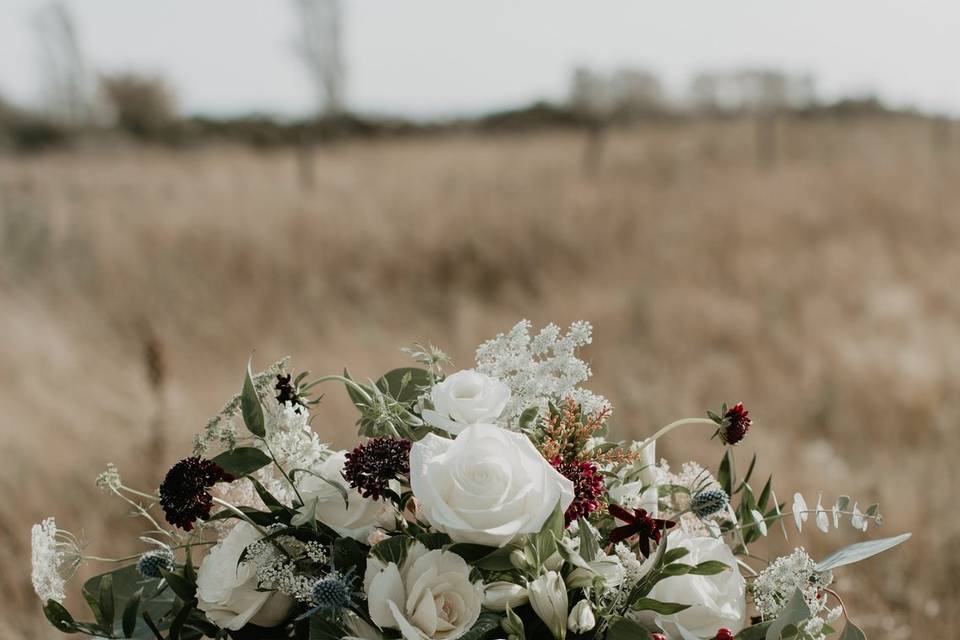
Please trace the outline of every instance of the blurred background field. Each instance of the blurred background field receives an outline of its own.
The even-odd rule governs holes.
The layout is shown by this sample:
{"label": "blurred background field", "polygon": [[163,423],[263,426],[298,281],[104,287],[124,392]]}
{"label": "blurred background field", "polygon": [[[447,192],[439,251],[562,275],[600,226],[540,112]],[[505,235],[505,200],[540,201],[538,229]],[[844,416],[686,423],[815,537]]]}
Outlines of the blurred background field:
{"label": "blurred background field", "polygon": [[[29,584],[29,525],[54,513],[60,526],[86,535],[92,553],[130,553],[136,524],[94,487],[94,476],[115,461],[130,484],[150,489],[190,446],[190,438],[238,387],[249,354],[262,366],[290,353],[296,369],[373,376],[408,362],[400,347],[428,340],[450,352],[458,369],[471,366],[473,347],[525,317],[537,324],[587,319],[595,325],[592,388],[614,400],[616,435],[639,438],[668,421],[739,400],[748,405],[756,427],[736,453],[743,467],[755,450],[783,501],[793,488],[831,503],[840,492],[880,506],[887,522],[876,536],[915,531],[909,545],[837,575],[859,622],[873,638],[946,638],[960,624],[960,519],[956,515],[960,437],[960,127],[949,117],[889,106],[870,98],[819,100],[795,75],[753,71],[739,76],[736,102],[700,102],[679,106],[646,85],[624,103],[617,80],[574,73],[568,98],[492,115],[429,120],[359,116],[345,109],[308,119],[191,116],[178,111],[162,84],[140,75],[115,76],[109,121],[82,124],[51,112],[8,106],[0,128],[0,402],[4,421],[0,482],[0,638],[53,638]],[[343,447],[353,442],[353,415],[342,388],[329,387],[312,423],[323,438]],[[706,432],[664,441],[660,453],[678,463],[692,457],[716,467],[718,450]],[[822,534],[813,527],[788,542],[771,532],[770,554],[800,543],[820,555],[857,538],[853,532]]]}

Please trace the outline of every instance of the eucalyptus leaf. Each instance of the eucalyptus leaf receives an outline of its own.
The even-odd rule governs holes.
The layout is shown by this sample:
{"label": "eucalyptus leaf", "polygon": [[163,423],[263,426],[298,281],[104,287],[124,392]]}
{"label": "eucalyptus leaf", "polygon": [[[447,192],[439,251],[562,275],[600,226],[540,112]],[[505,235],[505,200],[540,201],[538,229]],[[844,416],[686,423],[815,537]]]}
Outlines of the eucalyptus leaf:
{"label": "eucalyptus leaf", "polygon": [[432,380],[429,372],[425,369],[413,367],[405,367],[392,370],[382,376],[376,383],[378,388],[389,395],[402,404],[411,404],[419,397],[424,389],[430,387]]}
{"label": "eucalyptus leaf", "polygon": [[816,570],[821,573],[838,567],[848,565],[871,557],[896,546],[906,541],[911,537],[912,533],[905,533],[898,536],[862,542],[852,544],[842,548],[832,554],[816,565]]}
{"label": "eucalyptus leaf", "polygon": [[843,630],[838,640],[866,640],[866,635],[860,628],[851,621],[847,620]]}
{"label": "eucalyptus leaf", "polygon": [[780,640],[785,629],[790,625],[796,625],[810,618],[811,614],[802,594],[797,588],[788,603],[780,614],[771,624],[768,628],[764,636],[765,640]]}

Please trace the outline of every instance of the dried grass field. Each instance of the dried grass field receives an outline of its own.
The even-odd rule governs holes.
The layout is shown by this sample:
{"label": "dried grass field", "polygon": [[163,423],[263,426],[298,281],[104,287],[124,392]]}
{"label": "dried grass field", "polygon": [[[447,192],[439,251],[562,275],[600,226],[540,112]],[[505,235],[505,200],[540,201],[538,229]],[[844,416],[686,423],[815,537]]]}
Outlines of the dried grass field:
{"label": "dried grass field", "polygon": [[[781,500],[796,488],[831,501],[841,492],[881,505],[887,522],[876,536],[914,530],[910,544],[839,574],[859,623],[875,638],[956,638],[960,592],[960,472],[960,139],[934,138],[928,120],[892,118],[780,121],[777,166],[758,168],[753,125],[746,121],[665,123],[609,132],[598,167],[583,171],[584,136],[566,130],[486,137],[468,133],[342,143],[317,150],[313,191],[300,189],[293,152],[210,147],[179,151],[128,147],[0,158],[0,452],[0,638],[51,638],[29,584],[29,527],[51,513],[62,527],[86,534],[92,554],[136,551],[124,506],[99,493],[92,480],[108,461],[118,463],[130,484],[154,487],[167,466],[190,450],[190,438],[239,386],[248,355],[261,365],[291,353],[297,368],[371,376],[407,362],[398,347],[428,339],[451,352],[457,365],[470,366],[473,346],[525,316],[539,324],[586,318],[595,324],[593,388],[615,402],[614,423],[622,436],[646,434],[675,416],[698,415],[724,401],[745,401],[756,425],[737,453],[741,465],[757,450],[761,475],[774,471]],[[341,389],[330,387],[313,423],[323,437],[345,447],[354,421]],[[662,445],[660,453],[678,462],[695,456],[715,467],[719,451],[706,434],[687,433]],[[790,540],[820,554],[857,538],[847,531],[823,535],[811,527]],[[777,530],[770,537],[771,554],[787,545]]]}

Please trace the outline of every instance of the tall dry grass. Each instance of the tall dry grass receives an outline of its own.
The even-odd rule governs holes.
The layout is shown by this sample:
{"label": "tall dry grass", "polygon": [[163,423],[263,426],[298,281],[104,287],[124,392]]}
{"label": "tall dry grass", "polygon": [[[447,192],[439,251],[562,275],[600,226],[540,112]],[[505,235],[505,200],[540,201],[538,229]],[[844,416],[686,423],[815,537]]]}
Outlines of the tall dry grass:
{"label": "tall dry grass", "polygon": [[[858,618],[875,638],[942,638],[958,625],[960,519],[957,514],[960,385],[960,146],[931,145],[930,125],[920,120],[781,122],[778,168],[758,170],[752,126],[743,122],[674,124],[614,132],[596,171],[583,172],[583,139],[571,131],[490,138],[459,136],[344,144],[319,151],[315,190],[299,190],[294,153],[211,148],[186,152],[133,149],[0,158],[0,401],[3,413],[0,521],[0,638],[50,638],[29,585],[29,524],[53,513],[63,527],[85,532],[94,550],[118,553],[132,550],[124,507],[97,493],[91,480],[108,461],[120,463],[130,482],[154,486],[165,465],[189,449],[189,438],[236,388],[249,353],[261,364],[290,352],[298,367],[370,376],[405,362],[398,346],[431,339],[469,366],[473,345],[525,316],[539,323],[587,318],[595,323],[594,388],[615,400],[617,428],[623,436],[644,434],[670,418],[697,413],[727,400],[747,402],[757,426],[738,454],[761,453],[760,474],[772,471],[782,497],[793,487],[831,499],[841,492],[884,504],[886,533],[914,530],[910,545],[840,575]],[[339,389],[331,388],[314,424],[321,435],[342,446],[349,442],[353,417]],[[678,461],[697,455],[714,464],[716,445],[694,436],[666,442],[660,452]],[[167,378],[161,394],[153,391],[143,357],[148,334],[162,345]],[[854,534],[809,532],[797,539],[818,553],[855,539]],[[156,425],[164,428],[167,459],[157,460]],[[771,554],[787,544],[771,538]]]}

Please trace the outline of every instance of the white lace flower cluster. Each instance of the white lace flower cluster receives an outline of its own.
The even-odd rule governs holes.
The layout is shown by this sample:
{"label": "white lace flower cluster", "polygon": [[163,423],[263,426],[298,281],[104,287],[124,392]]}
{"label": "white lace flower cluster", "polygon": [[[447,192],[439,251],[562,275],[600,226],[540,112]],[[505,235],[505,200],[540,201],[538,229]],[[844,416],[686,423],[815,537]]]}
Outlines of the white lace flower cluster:
{"label": "white lace flower cluster", "polygon": [[592,343],[592,326],[588,322],[578,321],[571,324],[565,335],[556,324],[548,324],[536,336],[530,337],[531,322],[523,319],[508,332],[497,336],[481,345],[476,351],[476,370],[506,384],[511,392],[511,398],[501,417],[509,427],[515,427],[519,417],[527,408],[536,407],[543,413],[549,400],[557,402],[570,397],[580,404],[584,412],[591,414],[611,407],[605,398],[577,386],[593,375],[587,363],[577,357],[576,350]]}
{"label": "white lace flower cluster", "polygon": [[54,517],[48,517],[39,524],[33,525],[31,531],[31,558],[32,566],[31,579],[35,591],[43,603],[52,600],[62,604],[65,598],[65,582],[76,573],[82,561],[79,541],[70,533],[57,528]]}
{"label": "white lace flower cluster", "polygon": [[303,573],[298,569],[297,560],[304,558],[321,565],[327,561],[326,550],[317,542],[303,543],[290,536],[279,536],[271,541],[261,539],[248,546],[246,550],[246,559],[255,566],[257,581],[260,588],[278,591],[302,602],[311,602],[313,589],[318,577]]}
{"label": "white lace flower cluster", "polygon": [[758,574],[750,588],[756,607],[764,619],[773,619],[777,617],[797,590],[802,594],[812,615],[816,616],[825,608],[827,599],[824,590],[833,582],[832,572],[817,572],[816,563],[803,548],[796,548],[792,554],[778,558]]}

